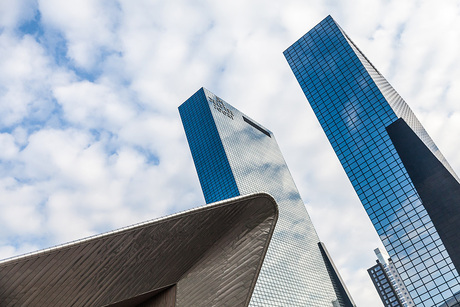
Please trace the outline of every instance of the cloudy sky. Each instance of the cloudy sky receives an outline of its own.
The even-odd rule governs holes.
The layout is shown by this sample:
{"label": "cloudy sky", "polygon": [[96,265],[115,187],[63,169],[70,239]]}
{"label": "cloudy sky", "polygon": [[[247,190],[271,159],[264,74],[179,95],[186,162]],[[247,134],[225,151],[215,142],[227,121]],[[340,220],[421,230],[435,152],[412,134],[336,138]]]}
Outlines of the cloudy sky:
{"label": "cloudy sky", "polygon": [[375,263],[374,248],[381,245],[370,222],[282,54],[284,50],[326,16],[330,14],[407,101],[456,171],[460,171],[460,2],[456,0],[430,1],[298,0],[270,1],[264,0],[202,1],[121,0],[117,1],[0,0],[0,259],[32,251],[202,205],[204,201],[180,120],[177,107],[203,85],[274,132],[321,239],[325,242],[357,304],[361,306],[382,306],[365,270]]}

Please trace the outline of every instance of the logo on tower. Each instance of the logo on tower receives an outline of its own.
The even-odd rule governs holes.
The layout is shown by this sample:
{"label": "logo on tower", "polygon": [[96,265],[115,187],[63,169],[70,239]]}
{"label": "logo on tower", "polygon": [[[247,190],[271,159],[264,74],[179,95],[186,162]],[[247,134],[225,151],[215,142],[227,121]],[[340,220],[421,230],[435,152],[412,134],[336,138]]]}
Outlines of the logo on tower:
{"label": "logo on tower", "polygon": [[224,101],[220,98],[216,96],[215,100],[211,97],[209,97],[209,100],[213,103],[213,107],[223,114],[227,116],[233,120],[233,116],[234,116],[231,110],[226,107],[225,106]]}

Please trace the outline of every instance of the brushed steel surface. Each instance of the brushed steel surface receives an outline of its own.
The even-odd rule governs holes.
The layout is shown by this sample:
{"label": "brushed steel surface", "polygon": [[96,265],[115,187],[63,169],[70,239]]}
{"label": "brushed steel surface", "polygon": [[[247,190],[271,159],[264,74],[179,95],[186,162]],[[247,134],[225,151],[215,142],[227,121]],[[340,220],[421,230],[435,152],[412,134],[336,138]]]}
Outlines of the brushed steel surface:
{"label": "brushed steel surface", "polygon": [[110,306],[176,284],[175,295],[177,306],[244,306],[248,304],[278,216],[277,206],[272,197],[266,194],[254,194],[202,207],[169,217],[55,248],[1,262],[0,267],[0,306]]}

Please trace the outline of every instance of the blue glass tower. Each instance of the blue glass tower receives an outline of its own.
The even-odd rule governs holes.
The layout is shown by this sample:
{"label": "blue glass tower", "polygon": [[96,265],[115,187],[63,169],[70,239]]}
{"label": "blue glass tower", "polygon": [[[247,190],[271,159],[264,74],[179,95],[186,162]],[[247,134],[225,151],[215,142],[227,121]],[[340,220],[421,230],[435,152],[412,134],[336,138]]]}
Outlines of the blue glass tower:
{"label": "blue glass tower", "polygon": [[212,93],[202,88],[180,106],[179,110],[200,182],[207,203],[213,202],[241,195],[264,191],[272,195],[279,206],[279,218],[250,302],[250,306],[355,306],[329,256],[318,237],[274,137],[271,132]]}
{"label": "blue glass tower", "polygon": [[329,15],[284,52],[286,58],[333,148],[399,273],[416,306],[438,306],[447,301],[451,302],[455,293],[460,290],[460,237],[458,229],[460,222],[460,184],[456,175],[406,103],[361,52]]}

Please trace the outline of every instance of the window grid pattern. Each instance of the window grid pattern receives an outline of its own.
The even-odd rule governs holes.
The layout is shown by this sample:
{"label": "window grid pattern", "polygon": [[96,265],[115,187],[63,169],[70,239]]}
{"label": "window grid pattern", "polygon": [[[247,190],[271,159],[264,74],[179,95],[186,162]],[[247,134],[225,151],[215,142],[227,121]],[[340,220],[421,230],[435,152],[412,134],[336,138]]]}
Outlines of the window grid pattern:
{"label": "window grid pattern", "polygon": [[[257,123],[212,93],[204,89],[208,106],[199,103],[204,112],[208,112],[212,116],[217,128],[218,134],[203,136],[201,141],[208,142],[208,138],[219,138],[222,144],[235,181],[240,194],[244,195],[256,192],[266,192],[273,196],[279,207],[279,217],[250,302],[250,306],[340,306],[325,264],[318,246],[319,239],[274,137],[270,131]],[[207,190],[220,189],[227,184],[215,178],[203,184],[208,186]],[[213,107],[213,101],[220,101],[233,117],[227,116]],[[196,127],[196,134],[205,134],[202,127]],[[215,166],[202,164],[196,168],[209,167],[215,171]],[[196,116],[195,121],[202,122],[200,118]],[[254,124],[249,124],[248,120]]]}
{"label": "window grid pattern", "polygon": [[452,297],[454,293],[460,290],[459,277],[401,161],[385,129],[388,125],[397,120],[397,116],[333,19],[329,16],[284,52],[287,60],[350,180],[381,239],[389,253],[416,306],[435,306]]}
{"label": "window grid pattern", "polygon": [[342,33],[365,68],[395,113],[398,118],[403,118],[405,121],[430,150],[444,166],[459,182],[460,180],[448,162],[422,125],[409,106],[383,76],[372,64],[358,48],[349,38],[343,30],[339,27]]}
{"label": "window grid pattern", "polygon": [[409,306],[410,307],[414,306],[414,304],[410,296],[408,296],[407,290],[402,282],[398,272],[397,271],[391,259],[388,259],[388,264],[383,262],[383,266],[387,274],[392,282],[393,286],[396,290],[403,305],[405,307]]}
{"label": "window grid pattern", "polygon": [[400,302],[397,294],[391,283],[391,282],[383,267],[381,263],[377,263],[377,264],[368,270],[368,272],[373,282],[375,287],[378,292],[385,307],[403,307],[402,303]]}
{"label": "window grid pattern", "polygon": [[[197,172],[204,196],[207,203],[211,203],[240,195],[221,141],[211,114],[206,109],[208,106],[204,90],[202,88],[179,107],[179,111]],[[209,136],[203,141],[204,136],[202,131],[206,131]],[[219,185],[219,189],[214,188]]]}
{"label": "window grid pattern", "polygon": [[387,276],[391,283],[401,302],[403,307],[411,307],[415,306],[415,305],[408,293],[408,292],[399,275],[391,259],[385,251],[383,251],[379,248],[374,250],[378,258],[377,263],[380,263],[383,267]]}

